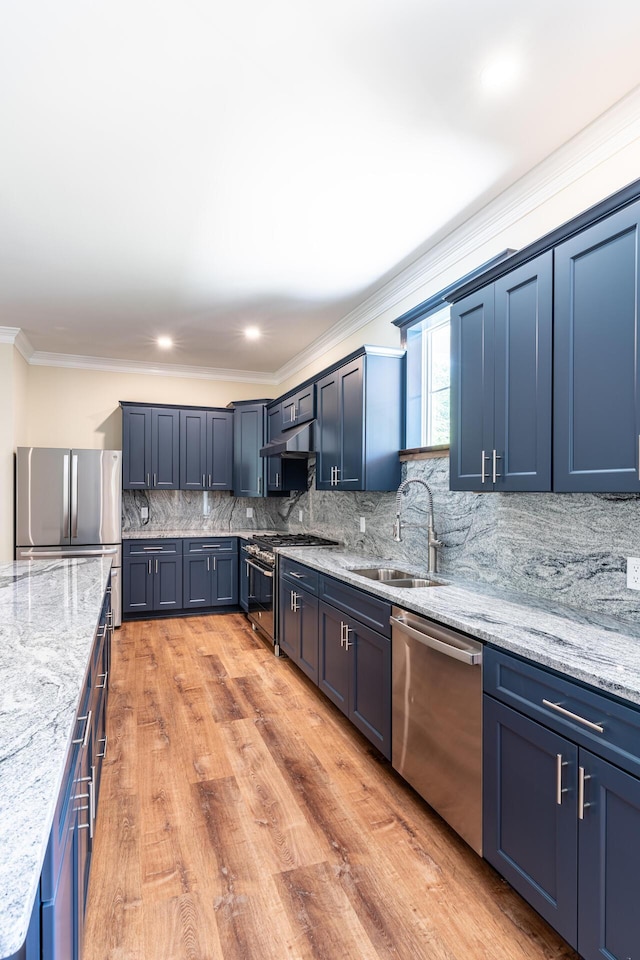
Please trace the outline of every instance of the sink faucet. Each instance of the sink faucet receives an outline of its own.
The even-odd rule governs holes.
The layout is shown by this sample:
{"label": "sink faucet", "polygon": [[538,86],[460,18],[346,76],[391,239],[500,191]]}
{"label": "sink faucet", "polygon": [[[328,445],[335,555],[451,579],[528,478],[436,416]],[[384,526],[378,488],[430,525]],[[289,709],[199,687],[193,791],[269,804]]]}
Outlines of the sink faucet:
{"label": "sink faucet", "polygon": [[420,484],[426,489],[428,497],[428,572],[429,576],[437,572],[437,550],[444,545],[437,537],[434,527],[433,497],[429,485],[423,480],[419,478],[407,478],[399,485],[396,495],[396,519],[393,526],[393,539],[397,542],[402,542],[402,522],[400,518],[401,510],[402,496],[411,484]]}

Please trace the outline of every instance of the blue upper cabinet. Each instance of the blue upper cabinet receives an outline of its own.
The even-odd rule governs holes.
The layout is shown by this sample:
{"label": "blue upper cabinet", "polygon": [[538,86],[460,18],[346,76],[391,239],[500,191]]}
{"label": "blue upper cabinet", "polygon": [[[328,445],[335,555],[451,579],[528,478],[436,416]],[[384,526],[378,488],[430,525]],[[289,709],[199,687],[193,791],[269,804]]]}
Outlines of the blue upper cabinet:
{"label": "blue upper cabinet", "polygon": [[263,497],[266,491],[266,460],[260,457],[259,451],[265,444],[266,421],[266,402],[234,403],[234,452],[233,456],[234,468],[233,490],[237,497]]}
{"label": "blue upper cabinet", "polygon": [[281,424],[284,431],[313,420],[315,416],[315,382],[300,389],[294,394],[284,399],[281,404]]}
{"label": "blue upper cabinet", "polygon": [[552,255],[549,251],[455,304],[451,311],[451,404],[450,485],[453,490],[547,491],[551,489],[552,291]]}
{"label": "blue upper cabinet", "polygon": [[640,326],[639,309],[640,202],[636,202],[590,227],[555,248],[554,384],[555,432],[554,445],[554,489],[560,491],[640,492],[639,455],[640,431]]}
{"label": "blue upper cabinet", "polygon": [[346,362],[317,381],[316,486],[318,490],[395,490],[400,482],[400,465],[398,453],[404,445],[404,352],[365,347]]}
{"label": "blue upper cabinet", "polygon": [[232,490],[233,454],[233,411],[225,409],[181,409],[180,414],[180,488],[188,490]]}
{"label": "blue upper cabinet", "polygon": [[179,489],[179,409],[127,404],[123,403],[123,489]]}

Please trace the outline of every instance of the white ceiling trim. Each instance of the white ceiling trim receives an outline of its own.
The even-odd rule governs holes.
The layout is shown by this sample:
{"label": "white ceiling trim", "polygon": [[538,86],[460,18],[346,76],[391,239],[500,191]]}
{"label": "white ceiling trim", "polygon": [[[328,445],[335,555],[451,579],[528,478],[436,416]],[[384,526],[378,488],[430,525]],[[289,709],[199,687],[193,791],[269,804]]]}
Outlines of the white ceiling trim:
{"label": "white ceiling trim", "polygon": [[[411,308],[406,299],[421,290],[419,301],[450,282],[435,281],[462,260],[497,237],[512,225],[640,137],[640,87],[636,89],[552,154],[467,221],[376,291],[297,356],[277,370],[275,376],[278,383],[290,378],[348,337],[389,310],[402,304],[402,312]],[[425,294],[424,287],[433,282],[433,290]],[[505,249],[504,239],[497,247]]]}
{"label": "white ceiling trim", "polygon": [[148,362],[72,355],[35,351],[29,359],[30,365],[37,365],[94,370],[103,372],[128,373],[194,379],[272,384],[277,383],[273,373],[215,368],[206,368],[194,366],[169,364],[155,364]]}

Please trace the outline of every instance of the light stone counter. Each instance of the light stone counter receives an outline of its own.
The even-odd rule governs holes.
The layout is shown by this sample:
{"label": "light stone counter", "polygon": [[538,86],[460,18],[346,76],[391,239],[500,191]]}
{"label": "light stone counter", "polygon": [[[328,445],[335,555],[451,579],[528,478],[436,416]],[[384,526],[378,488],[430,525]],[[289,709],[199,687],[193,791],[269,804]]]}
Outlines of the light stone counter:
{"label": "light stone counter", "polygon": [[267,533],[273,534],[280,532],[271,528],[247,530],[212,529],[151,529],[145,527],[140,529],[123,531],[122,540],[153,539],[180,539],[222,537],[236,537],[248,539],[256,535]]}
{"label": "light stone counter", "polygon": [[640,705],[640,628],[617,619],[575,609],[484,585],[446,579],[442,586],[410,589],[394,587],[354,574],[353,569],[381,566],[400,567],[416,575],[425,576],[425,568],[383,558],[327,548],[307,548],[278,548],[279,553],[409,610],[447,625],[628,701]]}
{"label": "light stone counter", "polygon": [[66,755],[74,732],[74,722],[112,562],[103,558],[0,563],[0,957],[12,956],[24,943],[37,890],[64,771]]}

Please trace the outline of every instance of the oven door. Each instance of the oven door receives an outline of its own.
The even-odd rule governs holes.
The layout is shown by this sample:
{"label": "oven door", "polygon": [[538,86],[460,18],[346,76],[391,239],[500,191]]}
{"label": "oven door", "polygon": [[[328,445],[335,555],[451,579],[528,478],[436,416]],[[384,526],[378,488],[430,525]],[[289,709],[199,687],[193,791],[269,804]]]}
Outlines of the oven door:
{"label": "oven door", "polygon": [[248,570],[248,617],[263,634],[268,638],[271,643],[275,643],[274,592],[273,588],[274,578],[274,570],[264,567],[253,559],[245,559]]}

